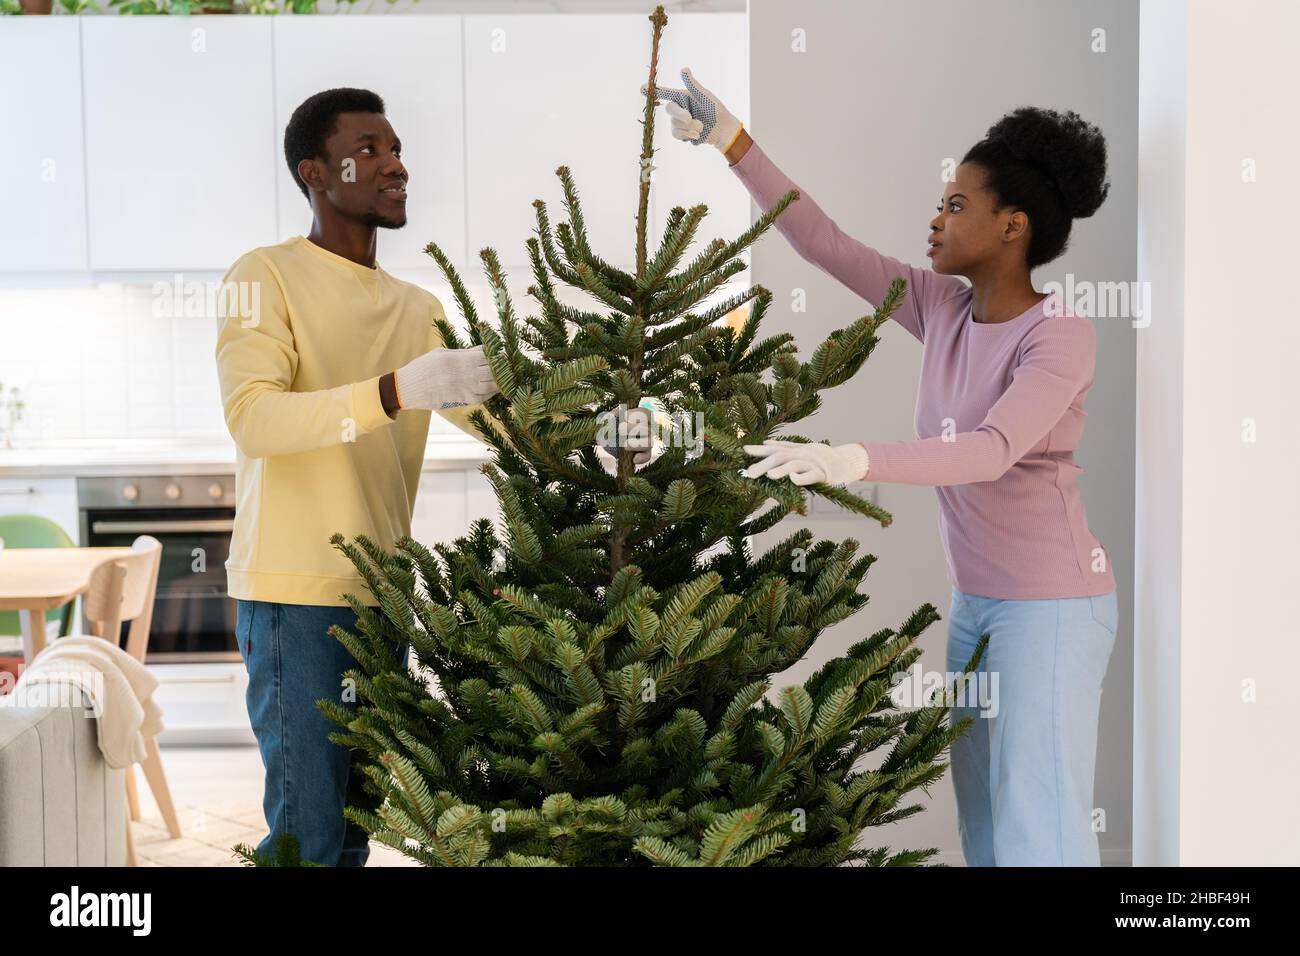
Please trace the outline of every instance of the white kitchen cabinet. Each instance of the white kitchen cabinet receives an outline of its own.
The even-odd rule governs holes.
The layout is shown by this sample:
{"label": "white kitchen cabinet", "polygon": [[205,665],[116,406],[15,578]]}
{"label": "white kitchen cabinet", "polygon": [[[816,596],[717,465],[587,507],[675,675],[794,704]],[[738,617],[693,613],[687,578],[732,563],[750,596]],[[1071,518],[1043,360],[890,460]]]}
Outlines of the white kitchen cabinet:
{"label": "white kitchen cabinet", "polygon": [[620,14],[477,15],[465,17],[467,199],[471,255],[487,245],[495,248],[505,266],[528,276],[526,241],[536,229],[534,198],[546,200],[552,224],[565,218],[556,167],[567,165],[572,171],[585,214],[592,248],[605,259],[624,268],[634,265],[641,129],[639,85],[644,81],[649,48],[649,24],[645,16]]}
{"label": "white kitchen cabinet", "polygon": [[466,518],[466,472],[458,470],[452,471],[434,471],[422,473],[412,520],[411,534],[414,539],[429,548],[440,543],[450,544],[455,538],[465,535],[468,529]]}
{"label": "white kitchen cabinet", "polygon": [[485,477],[475,467],[444,471],[427,471],[422,474],[412,521],[412,537],[427,547],[442,543],[449,544],[459,537],[466,535],[472,522],[484,517],[495,520],[498,511],[495,493]]}
{"label": "white kitchen cabinet", "polygon": [[494,487],[482,473],[476,470],[466,473],[466,511],[467,523],[471,524],[480,519],[485,518],[496,522],[501,512]]}
{"label": "white kitchen cabinet", "polygon": [[[80,18],[26,17],[5,19],[0,35],[0,63],[4,63],[7,90],[0,98],[0,130],[5,130],[5,147],[0,153],[0,230],[0,268],[7,272],[83,271],[87,269],[84,148],[82,130]],[[18,82],[22,77],[32,78],[30,85]]]}
{"label": "white kitchen cabinet", "polygon": [[281,153],[274,136],[272,81],[272,23],[265,17],[82,17],[90,268],[97,271],[224,270],[249,248],[275,242],[275,167]]}
{"label": "white kitchen cabinet", "polygon": [[[283,158],[283,131],[294,108],[311,93],[337,85],[366,86],[383,96],[412,177],[406,228],[379,231],[379,261],[394,270],[434,269],[423,247],[432,239],[477,280],[480,248],[494,246],[513,278],[528,281],[525,242],[534,230],[533,198],[546,198],[555,222],[565,217],[555,168],[566,163],[574,172],[596,252],[625,268],[633,264],[642,96],[648,56],[649,24],[643,14],[505,14],[460,16],[155,18],[78,17],[12,19],[0,34],[0,59],[13,75],[39,75],[40,95],[0,97],[0,128],[40,131],[17,139],[0,159],[0,221],[22,224],[0,235],[0,269],[5,273],[223,271],[246,250],[307,231],[311,209],[294,182]],[[736,235],[750,223],[749,196],[715,151],[674,141],[661,106],[657,118],[650,224],[652,249],[670,207],[707,201],[711,211],[698,240]],[[679,67],[687,65],[744,121],[749,113],[746,15],[673,13],[661,47],[659,82],[677,87]]]}
{"label": "white kitchen cabinet", "polygon": [[[398,230],[378,229],[378,262],[388,270],[436,269],[436,262],[422,250],[431,240],[437,243],[460,269],[466,258],[464,131],[460,16],[391,15],[380,17],[274,16],[276,142],[280,145],[293,110],[313,93],[336,87],[357,87],[371,90],[384,99],[385,114],[402,144],[402,159],[410,176],[407,225]],[[279,239],[307,233],[312,223],[311,209],[284,160],[282,146],[275,165]]]}
{"label": "white kitchen cabinet", "polygon": [[[546,199],[552,223],[565,219],[556,167],[566,164],[572,170],[595,252],[624,269],[635,265],[635,234],[644,97],[639,90],[648,77],[651,27],[644,14],[466,16],[465,20],[466,106],[469,245],[472,253],[489,244],[516,271],[528,265],[525,243],[535,228],[534,198]],[[672,206],[707,202],[711,211],[700,231],[698,245],[716,236],[733,238],[750,224],[750,197],[715,149],[683,143],[671,138],[670,119],[660,105],[656,120],[650,240],[657,243],[661,225]],[[659,85],[680,87],[679,68],[687,66],[743,120],[748,116],[748,38],[745,14],[672,14],[661,44]]]}
{"label": "white kitchen cabinet", "polygon": [[[715,238],[734,239],[751,226],[751,197],[719,151],[712,146],[691,144],[672,138],[671,118],[660,104],[655,123],[655,150],[652,186],[657,240],[661,234],[660,227],[673,206],[689,207],[704,202],[710,210],[697,232],[696,249]],[[746,13],[719,14],[671,14],[662,38],[657,82],[660,87],[684,88],[680,71],[689,66],[696,81],[714,94],[749,129],[749,94],[748,18]]]}
{"label": "white kitchen cabinet", "polygon": [[160,746],[173,746],[254,744],[255,740],[245,700],[249,676],[243,662],[222,663],[206,662],[194,664],[160,664],[146,665],[149,672],[160,680],[153,697],[163,711],[164,730],[157,736]]}
{"label": "white kitchen cabinet", "polygon": [[21,514],[38,515],[54,521],[75,541],[79,541],[79,517],[75,477],[63,478],[0,478],[0,514]]}

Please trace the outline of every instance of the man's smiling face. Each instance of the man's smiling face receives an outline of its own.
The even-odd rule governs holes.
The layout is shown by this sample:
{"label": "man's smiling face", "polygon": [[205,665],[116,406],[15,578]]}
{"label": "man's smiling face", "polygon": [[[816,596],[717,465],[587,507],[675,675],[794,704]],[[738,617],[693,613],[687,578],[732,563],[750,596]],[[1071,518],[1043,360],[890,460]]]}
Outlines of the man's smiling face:
{"label": "man's smiling face", "polygon": [[401,143],[384,114],[369,112],[344,112],[338,114],[336,127],[325,143],[326,160],[321,170],[322,180],[326,188],[323,197],[340,213],[365,225],[387,228],[402,228],[407,222],[406,210],[408,173],[401,159]]}

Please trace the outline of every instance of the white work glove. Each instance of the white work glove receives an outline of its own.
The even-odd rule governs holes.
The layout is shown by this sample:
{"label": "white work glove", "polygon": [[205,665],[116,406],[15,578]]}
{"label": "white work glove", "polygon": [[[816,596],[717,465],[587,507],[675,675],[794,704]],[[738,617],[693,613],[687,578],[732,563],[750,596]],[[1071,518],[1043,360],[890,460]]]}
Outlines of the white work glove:
{"label": "white work glove", "polygon": [[404,409],[445,409],[478,404],[499,392],[481,345],[465,349],[434,349],[418,357],[395,372],[399,406]]}
{"label": "white work glove", "polygon": [[[672,118],[672,135],[676,138],[698,145],[706,143],[715,146],[725,154],[741,131],[742,124],[713,94],[695,82],[688,67],[680,72],[686,90],[656,87],[656,98],[665,102],[665,109]],[[647,85],[642,85],[642,93],[646,93]]]}
{"label": "white work glove", "polygon": [[817,483],[840,485],[865,478],[869,468],[869,456],[860,442],[831,446],[824,444],[769,440],[760,445],[744,445],[744,451],[759,460],[745,469],[746,475],[752,479],[766,474],[769,478],[778,479],[788,476],[793,483],[801,486]]}

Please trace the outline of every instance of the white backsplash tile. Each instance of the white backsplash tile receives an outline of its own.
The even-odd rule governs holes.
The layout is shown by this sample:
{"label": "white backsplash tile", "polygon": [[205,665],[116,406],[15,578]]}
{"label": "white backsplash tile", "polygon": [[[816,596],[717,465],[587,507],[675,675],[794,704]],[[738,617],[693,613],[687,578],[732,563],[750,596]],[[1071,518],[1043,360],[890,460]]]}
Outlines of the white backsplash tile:
{"label": "white backsplash tile", "polygon": [[[28,439],[228,438],[221,405],[214,353],[218,325],[215,317],[157,314],[155,284],[116,282],[76,288],[0,289],[0,387],[19,386],[26,405],[17,435]],[[491,295],[485,281],[472,269],[462,276],[481,317],[492,316]],[[517,315],[536,313],[537,303],[524,292],[533,277],[523,274],[507,279]],[[446,284],[420,282],[441,300],[452,323],[463,329],[453,295]],[[603,311],[603,306],[579,292],[557,286],[560,300],[583,308]],[[431,416],[430,435],[457,435],[459,430],[438,415]],[[734,281],[716,293],[716,300],[737,293],[744,285]]]}

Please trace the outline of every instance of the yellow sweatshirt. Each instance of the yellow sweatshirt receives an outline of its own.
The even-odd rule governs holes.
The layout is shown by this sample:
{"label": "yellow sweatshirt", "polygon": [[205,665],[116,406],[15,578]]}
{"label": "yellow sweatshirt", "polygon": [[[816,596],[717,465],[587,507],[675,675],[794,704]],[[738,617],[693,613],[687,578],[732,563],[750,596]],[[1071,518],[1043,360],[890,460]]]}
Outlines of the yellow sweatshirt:
{"label": "yellow sweatshirt", "polygon": [[[433,321],[445,315],[441,302],[429,292],[376,268],[365,267],[298,236],[281,243],[252,250],[237,260],[225,275],[218,310],[220,324],[216,353],[225,419],[237,448],[236,515],[227,569],[229,595],[235,598],[308,605],[345,605],[342,595],[350,591],[368,605],[378,604],[351,563],[328,542],[336,530],[349,538],[362,532],[386,549],[409,530],[423,461],[431,412],[402,409],[393,420],[382,410],[378,378],[442,343]],[[478,439],[480,435],[467,418],[476,406],[438,413]]]}

